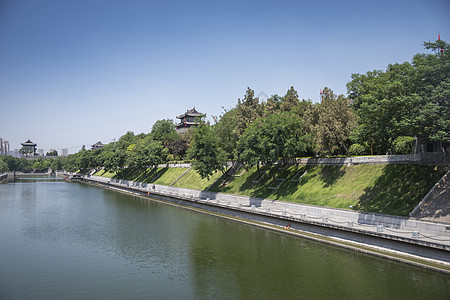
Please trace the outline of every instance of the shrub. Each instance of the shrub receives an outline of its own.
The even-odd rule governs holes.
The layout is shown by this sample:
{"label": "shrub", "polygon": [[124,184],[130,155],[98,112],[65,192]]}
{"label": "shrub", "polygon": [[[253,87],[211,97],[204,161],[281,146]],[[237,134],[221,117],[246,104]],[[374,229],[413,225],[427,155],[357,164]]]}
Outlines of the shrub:
{"label": "shrub", "polygon": [[395,139],[393,145],[393,150],[394,154],[409,154],[413,153],[414,147],[415,138],[407,136],[400,136]]}
{"label": "shrub", "polygon": [[359,144],[352,144],[349,149],[349,153],[356,156],[358,155],[362,155],[367,154],[366,148],[363,145]]}
{"label": "shrub", "polygon": [[0,173],[3,173],[8,171],[9,170],[8,167],[7,163],[5,162],[0,158]]}

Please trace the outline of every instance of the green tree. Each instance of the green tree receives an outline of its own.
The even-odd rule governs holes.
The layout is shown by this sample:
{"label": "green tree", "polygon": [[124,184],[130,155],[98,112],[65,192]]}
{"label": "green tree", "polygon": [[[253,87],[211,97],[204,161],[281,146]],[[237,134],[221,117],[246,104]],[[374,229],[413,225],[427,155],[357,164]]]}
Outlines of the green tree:
{"label": "green tree", "polygon": [[420,102],[417,108],[418,113],[414,123],[415,134],[427,135],[430,140],[441,142],[450,142],[450,107],[450,49],[450,45],[441,39],[434,42],[424,42],[425,49],[433,51],[435,54],[416,54],[413,59],[413,64],[416,71],[415,86],[420,97]]}
{"label": "green tree", "polygon": [[286,160],[300,156],[308,151],[310,144],[308,136],[304,133],[300,117],[292,113],[285,112],[257,119],[254,123],[247,128],[239,141],[238,146],[239,159],[245,163],[249,167],[256,165],[259,171],[259,163],[272,164],[280,159]]}
{"label": "green tree", "polygon": [[317,105],[312,113],[312,119],[315,121],[308,121],[316,138],[316,148],[318,152],[327,152],[333,155],[338,149],[343,149],[348,156],[351,156],[346,145],[352,132],[356,125],[356,119],[354,114],[350,107],[349,100],[342,95],[336,96],[331,89],[325,87],[323,90],[323,97],[321,103]]}
{"label": "green tree", "polygon": [[9,171],[8,165],[1,157],[0,159],[0,173],[4,173]]}
{"label": "green tree", "polygon": [[32,160],[29,160],[23,157],[18,160],[18,171],[21,171],[27,173],[32,172]]}
{"label": "green tree", "polygon": [[266,116],[279,112],[281,104],[283,98],[276,94],[274,95],[273,95],[268,99],[267,100],[264,107],[264,116]]}
{"label": "green tree", "polygon": [[45,172],[49,169],[50,165],[51,164],[49,160],[43,159],[37,159],[39,160],[35,161],[32,167],[33,168],[35,172]]}
{"label": "green tree", "polygon": [[54,151],[48,152],[47,151],[46,156],[58,156],[58,154],[57,150],[52,150]]}
{"label": "green tree", "polygon": [[415,91],[413,77],[414,79],[414,69],[412,65],[408,63],[389,65],[386,72],[378,71],[369,72],[365,75],[355,74],[352,75],[352,80],[347,86],[350,98],[354,99],[354,105],[355,111],[358,116],[358,125],[356,136],[358,142],[362,143],[366,142],[372,144],[377,153],[386,153],[391,151],[394,139],[401,135],[409,135],[414,134],[412,130],[415,116],[417,115],[420,98]]}
{"label": "green tree", "polygon": [[193,133],[192,138],[191,145],[188,151],[188,157],[194,160],[193,164],[193,168],[200,174],[201,178],[209,178],[214,172],[219,171],[223,172],[226,164],[226,154],[224,150],[219,147],[219,139],[217,135],[215,135],[211,127],[204,124],[200,124]]}
{"label": "green tree", "polygon": [[444,41],[440,41],[424,43],[425,48],[434,51],[434,54],[418,54],[414,56],[413,63],[390,64],[385,72],[381,71],[371,71],[364,75],[352,74],[352,80],[347,86],[349,97],[353,99],[356,112],[359,117],[357,130],[355,136],[358,143],[368,143],[374,146],[377,153],[384,153],[393,151],[395,139],[400,136],[407,136],[424,135],[432,140],[440,142],[450,142],[450,88],[450,81],[449,76],[450,72],[449,45]]}
{"label": "green tree", "polygon": [[169,143],[167,146],[167,147],[172,155],[177,158],[182,159],[184,158],[187,152],[188,148],[188,142],[184,139],[178,139],[174,141]]}
{"label": "green tree", "polygon": [[74,172],[78,170],[77,162],[77,154],[70,154],[62,159],[62,162],[64,170],[68,172]]}
{"label": "green tree", "polygon": [[96,166],[95,158],[94,156],[94,152],[90,150],[86,150],[84,144],[82,148],[77,154],[76,161],[76,165],[79,170],[83,173],[85,173],[88,169],[93,168]]}
{"label": "green tree", "polygon": [[253,123],[253,121],[262,116],[264,112],[264,108],[259,101],[259,99],[254,97],[254,91],[248,87],[245,95],[243,100],[239,99],[236,107],[237,113],[236,111],[237,117],[237,125],[235,131],[236,136],[239,138],[247,127]]}
{"label": "green tree", "polygon": [[28,156],[33,153],[34,153],[34,152],[33,148],[24,146],[19,150],[19,153],[23,155],[24,156]]}
{"label": "green tree", "polygon": [[20,160],[17,158],[10,156],[3,156],[2,159],[7,165],[9,171],[19,171],[20,169]]}
{"label": "green tree", "polygon": [[300,101],[299,100],[297,91],[295,90],[293,86],[291,86],[291,87],[287,92],[285,96],[281,99],[280,107],[281,111],[291,111],[295,106],[299,105]]}
{"label": "green tree", "polygon": [[132,168],[136,170],[144,170],[145,176],[148,167],[155,167],[159,164],[165,162],[168,154],[168,149],[164,147],[160,141],[154,141],[148,137],[138,141],[131,151],[128,158],[128,167]]}
{"label": "green tree", "polygon": [[158,141],[160,141],[165,145],[178,139],[179,139],[179,135],[177,134],[173,120],[167,119],[163,120],[160,120],[156,121],[152,128],[151,133],[152,139]]}
{"label": "green tree", "polygon": [[55,159],[51,162],[50,167],[52,171],[52,172],[56,172],[57,171],[62,170],[63,166],[63,161],[60,159]]}
{"label": "green tree", "polygon": [[219,142],[219,146],[226,152],[229,159],[231,159],[234,157],[237,143],[239,138],[237,134],[239,121],[238,111],[235,107],[229,110],[226,110],[220,117],[219,122],[212,127],[216,136],[220,137]]}

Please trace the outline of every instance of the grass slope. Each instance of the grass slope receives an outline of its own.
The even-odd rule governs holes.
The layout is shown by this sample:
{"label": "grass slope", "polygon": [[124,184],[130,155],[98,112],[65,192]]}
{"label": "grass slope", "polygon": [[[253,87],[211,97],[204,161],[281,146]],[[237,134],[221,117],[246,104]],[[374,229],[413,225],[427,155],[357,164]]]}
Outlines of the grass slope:
{"label": "grass slope", "polygon": [[[338,208],[348,208],[352,205],[354,209],[362,211],[407,216],[433,186],[445,174],[446,168],[424,165],[400,164],[383,165],[329,166],[301,166],[299,170],[307,170],[305,176],[299,181],[290,181],[297,173],[296,167],[290,167],[286,169],[270,168],[262,168],[260,172],[266,172],[266,176],[258,183],[252,183],[258,175],[255,167],[239,177],[235,178],[225,187],[215,186],[210,190],[214,191],[286,201],[317,205]],[[268,188],[276,186],[281,182],[276,179],[286,179],[277,190]]]}
{"label": "grass slope", "polygon": [[[117,173],[109,173],[102,170],[98,171],[93,175],[111,178],[115,178],[128,180],[149,183],[151,183],[169,186],[182,175],[183,175],[174,185],[175,187],[179,187],[202,190],[206,189],[216,181],[222,174],[221,172],[216,172],[208,179],[202,179],[198,173],[195,170],[186,168],[158,168],[155,172],[151,173],[151,169],[147,169],[147,174],[143,171],[135,171],[127,169],[124,169]],[[186,172],[186,174],[182,174]]]}
{"label": "grass slope", "polygon": [[202,179],[198,173],[193,169],[190,169],[183,177],[174,184],[175,187],[181,187],[185,188],[201,190],[205,190],[206,189],[216,181],[222,174],[222,172],[216,172],[208,179]]}
{"label": "grass slope", "polygon": [[[298,170],[307,171],[300,181],[292,181],[298,172],[297,168],[294,166],[283,169],[276,167],[269,168],[267,167],[261,168],[261,172],[267,174],[257,183],[253,182],[259,176],[256,168],[243,172],[239,177],[235,177],[225,186],[221,186],[219,181],[210,191],[293,202],[338,208],[352,208],[360,211],[407,216],[433,186],[445,173],[448,167],[410,164],[388,164],[386,165],[324,166],[300,166]],[[135,172],[125,169],[116,174],[99,171],[94,175],[165,185],[170,185],[188,169],[184,168],[160,168],[150,175],[151,169],[147,170],[147,175],[142,172]],[[223,173],[216,172],[209,180],[200,178],[200,176],[195,170],[191,169],[173,185],[179,187],[204,190],[216,181]],[[268,187],[274,187],[279,185],[279,189],[271,189]]]}

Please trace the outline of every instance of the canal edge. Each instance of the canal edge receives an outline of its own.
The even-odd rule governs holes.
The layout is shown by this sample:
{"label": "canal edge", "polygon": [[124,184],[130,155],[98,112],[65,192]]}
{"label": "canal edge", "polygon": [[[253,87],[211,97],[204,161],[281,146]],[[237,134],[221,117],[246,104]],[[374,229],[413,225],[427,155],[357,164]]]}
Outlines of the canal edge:
{"label": "canal edge", "polygon": [[304,238],[310,240],[335,246],[365,254],[371,255],[432,270],[445,273],[450,275],[450,264],[443,261],[432,259],[414,255],[404,252],[387,248],[374,246],[352,241],[305,231],[297,229],[286,230],[280,225],[274,224],[233,215],[208,209],[209,205],[202,203],[205,208],[197,207],[192,205],[185,200],[172,197],[150,194],[122,187],[113,186],[106,184],[93,182],[89,180],[82,180],[83,183],[127,194],[141,198],[194,211],[219,217],[233,221],[255,226],[277,232]]}

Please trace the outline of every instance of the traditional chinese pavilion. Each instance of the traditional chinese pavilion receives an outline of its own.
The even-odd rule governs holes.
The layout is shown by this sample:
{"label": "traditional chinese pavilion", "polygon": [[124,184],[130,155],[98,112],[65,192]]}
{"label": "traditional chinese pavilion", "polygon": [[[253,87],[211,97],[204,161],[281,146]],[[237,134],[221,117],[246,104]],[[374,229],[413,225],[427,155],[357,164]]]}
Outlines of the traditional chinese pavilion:
{"label": "traditional chinese pavilion", "polygon": [[37,144],[33,142],[29,139],[25,142],[20,144],[25,148],[29,148],[31,149],[29,153],[33,155],[34,157],[36,154],[36,148]]}
{"label": "traditional chinese pavilion", "polygon": [[91,150],[93,150],[93,151],[101,148],[105,145],[99,141],[98,142],[91,146]]}
{"label": "traditional chinese pavilion", "polygon": [[177,119],[180,119],[181,122],[176,124],[176,131],[180,134],[186,132],[188,128],[199,125],[202,117],[205,117],[206,115],[197,111],[194,106],[194,108],[189,110],[185,113],[181,115],[177,116]]}

